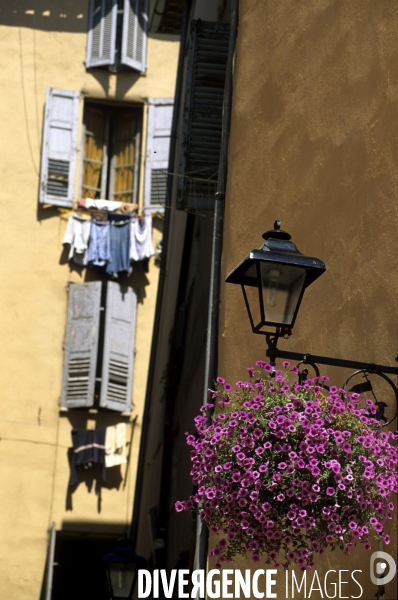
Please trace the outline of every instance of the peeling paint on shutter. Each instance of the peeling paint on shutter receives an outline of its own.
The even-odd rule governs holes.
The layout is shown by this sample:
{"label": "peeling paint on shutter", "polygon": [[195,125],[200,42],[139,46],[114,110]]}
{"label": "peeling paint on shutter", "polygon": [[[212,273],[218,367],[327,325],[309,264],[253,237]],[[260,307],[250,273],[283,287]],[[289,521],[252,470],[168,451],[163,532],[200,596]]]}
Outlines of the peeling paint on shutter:
{"label": "peeling paint on shutter", "polygon": [[148,0],[124,0],[122,42],[121,63],[134,69],[144,74],[146,70],[146,55],[147,41],[148,19]]}
{"label": "peeling paint on shutter", "polygon": [[224,89],[228,52],[229,24],[199,21],[192,21],[187,63],[186,90],[183,118],[177,190],[177,208],[187,210],[214,210],[214,196],[217,186],[222,130],[222,120]]}
{"label": "peeling paint on shutter", "polygon": [[80,92],[48,88],[47,93],[43,134],[40,185],[40,203],[49,204],[67,207],[73,207],[76,160],[79,105]]}
{"label": "peeling paint on shutter", "polygon": [[100,406],[121,412],[131,412],[132,385],[134,358],[134,351],[137,299],[136,293],[132,288],[112,282],[107,282],[107,291],[104,342]]}
{"label": "peeling paint on shutter", "polygon": [[144,204],[145,208],[163,210],[166,203],[167,181],[171,127],[173,114],[173,99],[149,99],[146,153],[145,176],[145,185]]}
{"label": "peeling paint on shutter", "polygon": [[63,384],[61,400],[61,406],[67,408],[88,407],[93,405],[98,347],[100,316],[101,282],[92,282],[80,284],[71,284],[69,288],[69,296],[65,348]]}
{"label": "peeling paint on shutter", "polygon": [[86,64],[87,68],[110,65],[114,65],[115,61],[116,38],[117,16],[117,0],[90,0],[89,27],[87,41]]}

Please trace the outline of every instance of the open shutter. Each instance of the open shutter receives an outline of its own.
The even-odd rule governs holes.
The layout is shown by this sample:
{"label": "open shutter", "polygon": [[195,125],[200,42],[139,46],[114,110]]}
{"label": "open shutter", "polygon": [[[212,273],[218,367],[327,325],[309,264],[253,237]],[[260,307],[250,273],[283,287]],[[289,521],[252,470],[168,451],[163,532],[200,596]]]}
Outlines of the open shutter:
{"label": "open shutter", "polygon": [[50,204],[68,207],[73,207],[77,143],[77,135],[79,108],[79,92],[48,88],[47,93],[42,148],[40,202],[46,204]]}
{"label": "open shutter", "polygon": [[173,99],[152,99],[149,100],[145,174],[145,186],[144,207],[150,209],[163,210],[166,203],[167,181],[171,127],[173,114]]}
{"label": "open shutter", "polygon": [[148,18],[148,0],[124,0],[122,42],[121,63],[134,69],[144,74],[146,70],[146,56],[147,40]]}
{"label": "open shutter", "polygon": [[89,68],[110,65],[114,65],[115,61],[116,38],[117,20],[117,8],[118,0],[90,0],[89,27],[88,32],[86,58],[86,67]]}
{"label": "open shutter", "polygon": [[67,408],[86,407],[93,406],[98,347],[100,316],[101,282],[91,282],[80,284],[71,284],[69,288],[69,296],[65,350],[63,382],[61,406]]}
{"label": "open shutter", "polygon": [[107,282],[107,291],[104,342],[100,406],[122,412],[131,412],[132,383],[134,358],[135,327],[136,321],[137,299],[136,293],[132,288],[112,282]]}
{"label": "open shutter", "polygon": [[225,78],[228,53],[229,24],[199,21],[192,21],[187,62],[186,91],[183,115],[177,194],[177,208],[188,210],[214,210],[214,196],[217,186],[222,130],[222,118]]}

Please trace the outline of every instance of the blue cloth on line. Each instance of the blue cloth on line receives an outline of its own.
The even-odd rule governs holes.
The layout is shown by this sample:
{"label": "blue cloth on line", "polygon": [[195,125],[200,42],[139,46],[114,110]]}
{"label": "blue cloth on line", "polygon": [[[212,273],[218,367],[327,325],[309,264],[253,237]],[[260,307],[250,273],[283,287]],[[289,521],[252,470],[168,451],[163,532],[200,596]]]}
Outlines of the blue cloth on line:
{"label": "blue cloth on line", "polygon": [[92,430],[73,429],[72,433],[73,453],[69,453],[70,461],[70,476],[69,485],[74,485],[79,482],[78,475],[78,468],[83,467],[86,469],[95,464],[102,466],[102,478],[105,483],[106,481],[105,448],[105,438],[106,430],[104,428]]}
{"label": "blue cloth on line", "polygon": [[112,275],[116,275],[121,272],[128,272],[130,268],[130,220],[119,222],[112,221],[110,225],[110,259],[106,266],[106,272]]}
{"label": "blue cloth on line", "polygon": [[111,258],[110,247],[110,222],[103,222],[94,220],[91,227],[89,244],[87,258],[88,261],[97,266],[105,266]]}

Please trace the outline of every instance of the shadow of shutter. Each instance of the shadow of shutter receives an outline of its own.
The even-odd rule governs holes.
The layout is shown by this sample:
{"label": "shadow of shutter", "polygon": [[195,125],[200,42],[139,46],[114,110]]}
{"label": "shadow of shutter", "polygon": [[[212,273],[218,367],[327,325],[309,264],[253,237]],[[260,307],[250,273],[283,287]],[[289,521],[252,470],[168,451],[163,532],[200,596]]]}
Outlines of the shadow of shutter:
{"label": "shadow of shutter", "polygon": [[188,52],[185,101],[183,110],[182,133],[179,161],[179,172],[177,186],[177,208],[185,210],[214,210],[214,197],[217,185],[222,129],[222,118],[225,78],[228,54],[229,24],[199,21],[192,21]]}
{"label": "shadow of shutter", "polygon": [[71,284],[69,288],[69,295],[65,350],[63,382],[61,401],[61,406],[65,408],[88,407],[93,406],[98,347],[100,316],[101,282],[92,282],[80,284]]}
{"label": "shadow of shutter", "polygon": [[110,65],[114,65],[115,61],[116,36],[117,18],[117,0],[90,0],[89,23],[87,42],[86,61],[86,68]]}
{"label": "shadow of shutter", "polygon": [[73,207],[76,161],[78,117],[79,113],[79,92],[52,88],[48,88],[47,92],[43,135],[40,182],[40,203],[69,207]]}
{"label": "shadow of shutter", "polygon": [[141,73],[145,73],[146,69],[147,32],[148,28],[148,0],[124,0],[123,25],[122,40],[121,63]]}
{"label": "shadow of shutter", "polygon": [[130,412],[132,405],[131,401],[134,358],[134,350],[136,319],[137,301],[136,293],[131,287],[123,286],[113,282],[107,282],[107,291],[102,376],[102,380],[100,400],[100,406],[106,408],[121,412]]}
{"label": "shadow of shutter", "polygon": [[171,127],[173,112],[173,99],[149,99],[145,173],[144,207],[150,209],[163,210],[166,203],[167,179],[170,139]]}

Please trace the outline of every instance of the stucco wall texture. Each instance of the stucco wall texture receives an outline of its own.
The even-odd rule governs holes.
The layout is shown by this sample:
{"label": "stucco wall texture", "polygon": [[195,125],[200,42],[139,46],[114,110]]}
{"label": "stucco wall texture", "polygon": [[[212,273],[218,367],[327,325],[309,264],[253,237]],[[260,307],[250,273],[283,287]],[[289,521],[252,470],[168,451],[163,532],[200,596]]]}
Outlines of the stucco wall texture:
{"label": "stucco wall texture", "polygon": [[[11,3],[0,0],[0,47],[3,58],[0,65],[1,144],[0,159],[2,216],[0,222],[1,241],[0,266],[2,281],[0,300],[0,362],[1,366],[0,439],[0,597],[21,600],[39,598],[45,566],[49,528],[54,520],[58,529],[122,533],[131,518],[141,425],[159,270],[152,262],[146,275],[139,266],[133,272],[133,285],[139,289],[133,393],[134,410],[131,419],[138,414],[126,487],[113,487],[103,488],[101,503],[93,486],[89,490],[83,482],[73,495],[72,510],[67,509],[67,490],[69,475],[67,448],[71,446],[70,432],[72,425],[91,428],[110,425],[121,420],[117,415],[91,414],[71,411],[66,415],[59,414],[67,304],[67,285],[71,282],[82,282],[96,275],[69,269],[68,264],[61,264],[62,239],[66,223],[55,208],[38,208],[39,176],[43,110],[47,86],[80,91],[86,97],[145,102],[148,97],[171,98],[174,93],[179,44],[175,36],[150,36],[148,42],[147,73],[145,77],[130,73],[114,74],[100,70],[87,72],[84,65],[87,34],[87,12],[89,3],[76,0],[34,3],[20,0]],[[154,240],[161,238],[161,221],[154,227]]]}
{"label": "stucco wall texture", "polygon": [[[272,227],[275,219],[279,219],[302,253],[322,259],[328,270],[305,294],[292,337],[279,343],[281,349],[394,365],[397,352],[397,297],[398,95],[398,7],[387,0],[371,1],[310,0],[306,2],[285,1],[242,0],[236,56],[223,259],[223,278],[253,249],[262,245],[261,233]],[[233,382],[244,377],[246,367],[265,357],[266,346],[263,337],[252,335],[239,286],[223,285],[221,301],[219,373]],[[377,589],[369,582],[369,554],[357,549],[348,557],[336,552],[326,555],[317,562],[318,573],[325,573],[327,569],[362,569],[362,582],[366,584],[363,598],[372,598]],[[350,371],[323,367],[321,371],[341,386]],[[393,541],[385,550],[396,557],[396,518],[389,526]],[[397,598],[396,585],[387,584],[386,598]],[[358,586],[343,587],[346,596],[358,594]],[[234,566],[249,568],[250,561],[238,560]],[[284,597],[283,576],[277,597]]]}

